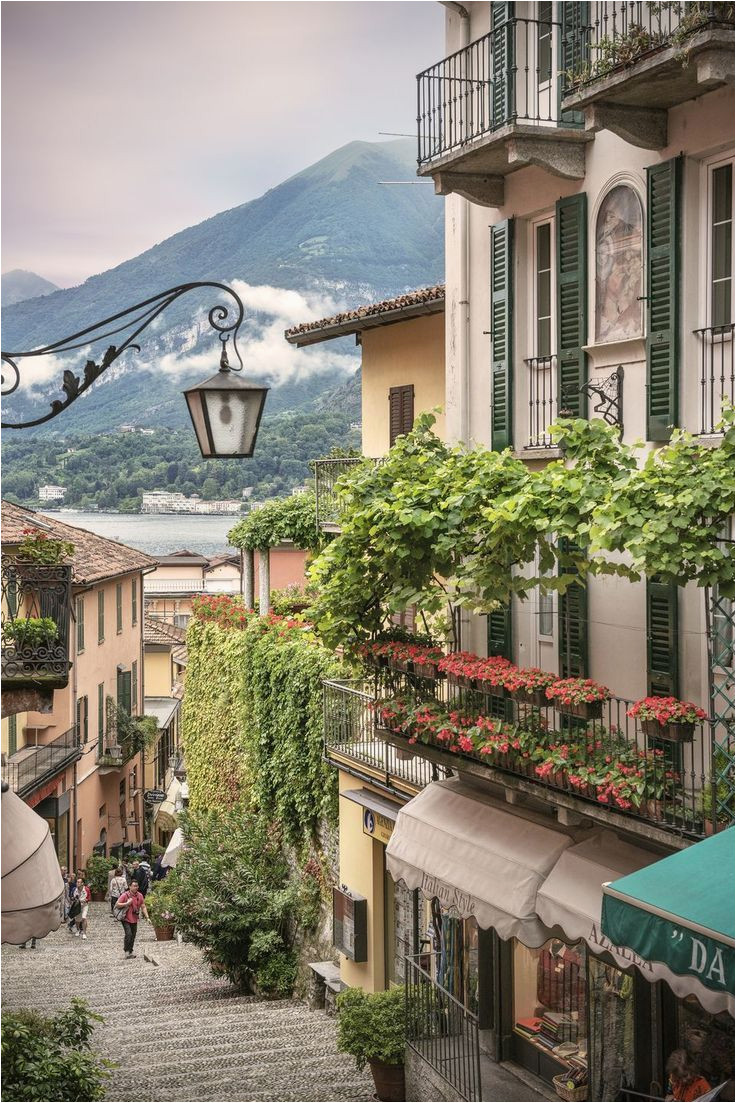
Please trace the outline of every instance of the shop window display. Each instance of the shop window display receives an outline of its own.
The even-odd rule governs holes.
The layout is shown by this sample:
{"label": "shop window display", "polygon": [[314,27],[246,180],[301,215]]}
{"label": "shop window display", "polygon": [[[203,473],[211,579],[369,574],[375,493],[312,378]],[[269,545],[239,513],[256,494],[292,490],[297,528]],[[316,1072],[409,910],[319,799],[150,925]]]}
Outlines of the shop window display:
{"label": "shop window display", "polygon": [[734,1019],[725,1012],[715,1016],[707,1013],[694,996],[677,1001],[677,1041],[679,1049],[684,1053],[689,1068],[693,1075],[706,1081],[712,1087],[734,1078],[733,1038],[734,1030]]}
{"label": "shop window display", "polygon": [[558,939],[550,939],[541,948],[531,949],[518,942],[513,943],[513,1029],[516,1036],[534,1049],[541,1058],[540,1072],[543,1076],[548,1068],[558,1074],[566,1074],[575,1087],[587,1084],[588,1055],[587,1050],[587,1016],[584,948],[582,942],[569,946]]}

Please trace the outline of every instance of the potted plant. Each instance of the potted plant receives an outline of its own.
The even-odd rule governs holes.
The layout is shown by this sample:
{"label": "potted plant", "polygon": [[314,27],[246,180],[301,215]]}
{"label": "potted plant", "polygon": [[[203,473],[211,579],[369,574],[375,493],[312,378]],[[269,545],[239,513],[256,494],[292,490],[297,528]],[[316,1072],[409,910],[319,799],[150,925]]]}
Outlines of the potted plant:
{"label": "potted plant", "polygon": [[337,997],[338,1015],[338,1048],[353,1056],[360,1071],[368,1063],[371,1068],[378,1100],[400,1103],[405,1099],[404,1063],[405,1043],[405,988],[397,986],[385,992],[367,993],[357,988],[348,988]]}
{"label": "potted plant", "polygon": [[112,858],[107,858],[101,855],[95,854],[88,859],[86,867],[86,879],[92,895],[92,900],[99,902],[104,901],[108,888],[110,870],[116,867],[117,861]]}
{"label": "potted plant", "polygon": [[516,667],[504,658],[495,656],[479,661],[476,685],[481,692],[488,693],[498,697],[505,697],[507,680],[516,671]]}
{"label": "potted plant", "polygon": [[439,663],[439,671],[447,675],[450,682],[460,687],[475,690],[477,686],[477,681],[481,660],[477,655],[469,652],[460,651],[451,653],[443,657]]}
{"label": "potted plant", "polygon": [[556,675],[550,673],[537,668],[530,668],[520,669],[514,668],[507,673],[504,679],[504,685],[511,697],[522,703],[529,704],[537,708],[547,707],[549,703],[545,693],[546,688],[558,680]]}
{"label": "potted plant", "polygon": [[173,939],[175,927],[175,917],[173,909],[174,903],[166,887],[166,879],[155,883],[146,900],[147,909],[158,941],[168,941]]}
{"label": "potted plant", "polygon": [[627,715],[638,720],[644,733],[649,737],[680,743],[691,742],[696,724],[706,718],[706,712],[690,702],[681,701],[673,697],[663,697],[651,696],[638,701],[628,709]]}
{"label": "potted plant", "polygon": [[610,700],[611,694],[608,688],[590,679],[577,677],[558,680],[546,688],[545,695],[561,713],[587,720],[602,718],[603,702]]}
{"label": "potted plant", "polygon": [[50,617],[20,617],[9,620],[3,627],[4,642],[12,642],[15,646],[17,651],[28,651],[35,652],[49,647],[58,639],[59,629],[55,621]]}

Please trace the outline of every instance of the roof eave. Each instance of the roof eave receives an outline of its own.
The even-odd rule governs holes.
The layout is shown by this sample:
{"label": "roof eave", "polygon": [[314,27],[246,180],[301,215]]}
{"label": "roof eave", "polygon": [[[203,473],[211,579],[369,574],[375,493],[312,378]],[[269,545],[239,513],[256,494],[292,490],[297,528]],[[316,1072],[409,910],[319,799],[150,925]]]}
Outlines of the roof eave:
{"label": "roof eave", "polygon": [[443,313],[445,309],[445,301],[443,297],[425,302],[402,307],[361,318],[325,326],[301,333],[284,333],[287,342],[299,348],[380,327],[424,316]]}

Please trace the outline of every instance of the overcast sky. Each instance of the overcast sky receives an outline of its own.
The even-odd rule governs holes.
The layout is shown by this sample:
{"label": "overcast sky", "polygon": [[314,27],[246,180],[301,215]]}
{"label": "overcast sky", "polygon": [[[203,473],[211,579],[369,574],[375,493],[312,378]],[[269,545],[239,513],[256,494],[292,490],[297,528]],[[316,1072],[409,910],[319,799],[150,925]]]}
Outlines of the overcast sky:
{"label": "overcast sky", "polygon": [[66,287],[131,257],[185,227],[249,200],[352,139],[380,141],[379,131],[415,132],[415,73],[442,58],[444,21],[442,6],[422,0],[370,2],[297,2],[228,0],[53,3],[4,0],[2,7],[2,271],[23,267]]}

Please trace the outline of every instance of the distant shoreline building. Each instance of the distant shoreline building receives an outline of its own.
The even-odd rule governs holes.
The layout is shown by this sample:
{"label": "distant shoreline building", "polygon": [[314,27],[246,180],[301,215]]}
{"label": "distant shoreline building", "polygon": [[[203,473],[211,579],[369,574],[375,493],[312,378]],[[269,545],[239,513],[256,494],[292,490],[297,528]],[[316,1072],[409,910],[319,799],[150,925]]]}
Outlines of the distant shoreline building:
{"label": "distant shoreline building", "polygon": [[160,490],[156,490],[142,494],[141,512],[145,514],[192,514],[221,515],[240,514],[242,507],[242,500],[232,499],[226,499],[206,501],[195,495],[188,497],[180,492],[172,492]]}
{"label": "distant shoreline building", "polygon": [[63,501],[67,491],[66,487],[55,485],[47,485],[39,487],[38,496],[40,502],[56,502]]}

